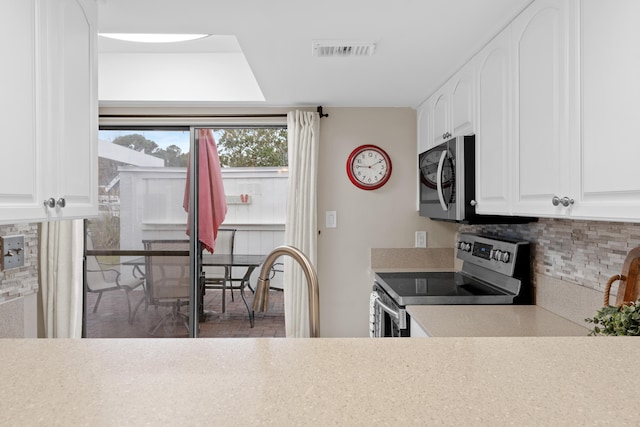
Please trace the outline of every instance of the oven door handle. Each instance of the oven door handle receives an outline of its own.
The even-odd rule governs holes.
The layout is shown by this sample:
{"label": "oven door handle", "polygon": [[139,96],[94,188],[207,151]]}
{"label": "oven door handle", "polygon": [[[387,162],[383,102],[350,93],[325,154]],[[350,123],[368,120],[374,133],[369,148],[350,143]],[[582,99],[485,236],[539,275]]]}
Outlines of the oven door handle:
{"label": "oven door handle", "polygon": [[406,310],[402,309],[394,310],[386,304],[379,300],[381,299],[376,299],[375,304],[377,305],[397,321],[398,327],[400,329],[406,329],[407,325],[406,324]]}
{"label": "oven door handle", "polygon": [[437,184],[437,192],[440,204],[443,210],[444,211],[448,211],[448,205],[444,199],[442,180],[442,175],[444,163],[446,159],[448,151],[445,149],[442,153],[438,164],[436,184]]}

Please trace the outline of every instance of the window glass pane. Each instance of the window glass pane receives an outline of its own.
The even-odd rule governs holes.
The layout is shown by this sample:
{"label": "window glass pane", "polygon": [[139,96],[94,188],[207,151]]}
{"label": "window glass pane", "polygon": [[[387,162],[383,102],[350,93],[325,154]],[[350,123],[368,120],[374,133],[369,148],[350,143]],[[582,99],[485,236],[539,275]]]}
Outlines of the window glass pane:
{"label": "window glass pane", "polygon": [[213,129],[219,152],[222,167],[280,167],[287,166],[287,130],[283,128],[217,128]]}
{"label": "window glass pane", "polygon": [[[94,237],[95,248],[114,249],[143,249],[142,241],[148,238],[184,238],[186,234],[186,213],[182,207],[186,178],[186,169],[189,152],[190,134],[189,130],[163,130],[159,131],[137,130],[101,130],[99,134],[99,183],[100,215],[99,219],[90,221],[90,228]],[[149,234],[144,231],[154,228],[151,224],[155,224],[156,232]],[[172,224],[173,232],[167,232],[168,225]]]}

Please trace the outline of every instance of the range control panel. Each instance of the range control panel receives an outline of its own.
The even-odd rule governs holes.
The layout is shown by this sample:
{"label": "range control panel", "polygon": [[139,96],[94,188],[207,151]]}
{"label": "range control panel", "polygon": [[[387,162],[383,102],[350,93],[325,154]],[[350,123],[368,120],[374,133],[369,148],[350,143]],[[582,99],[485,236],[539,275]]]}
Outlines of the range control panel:
{"label": "range control panel", "polygon": [[497,239],[481,235],[462,233],[456,245],[457,249],[457,257],[463,261],[484,267],[496,272],[510,276],[513,276],[516,263],[521,253],[525,253],[529,257],[529,242],[513,240]]}

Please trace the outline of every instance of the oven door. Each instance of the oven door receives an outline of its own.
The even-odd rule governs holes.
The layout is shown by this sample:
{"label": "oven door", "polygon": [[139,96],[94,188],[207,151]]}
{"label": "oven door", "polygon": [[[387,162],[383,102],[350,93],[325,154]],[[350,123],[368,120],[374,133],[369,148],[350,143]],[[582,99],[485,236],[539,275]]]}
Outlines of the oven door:
{"label": "oven door", "polygon": [[434,219],[453,220],[458,219],[456,213],[456,139],[441,144],[420,154],[419,159],[420,194],[420,215]]}
{"label": "oven door", "polygon": [[370,307],[370,337],[410,337],[409,320],[409,316],[404,308],[397,305],[381,287],[376,284],[371,294]]}

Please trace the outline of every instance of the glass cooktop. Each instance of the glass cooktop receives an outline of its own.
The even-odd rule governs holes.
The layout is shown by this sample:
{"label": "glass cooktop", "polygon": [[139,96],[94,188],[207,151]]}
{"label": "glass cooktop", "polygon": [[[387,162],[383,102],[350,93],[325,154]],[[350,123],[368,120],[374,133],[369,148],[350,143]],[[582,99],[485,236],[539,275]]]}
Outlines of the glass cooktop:
{"label": "glass cooktop", "polygon": [[404,272],[402,273],[376,273],[376,281],[397,304],[402,306],[409,305],[434,304],[512,304],[515,296],[507,291],[459,272]]}

